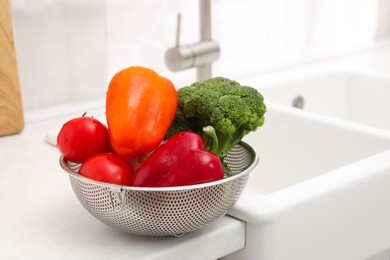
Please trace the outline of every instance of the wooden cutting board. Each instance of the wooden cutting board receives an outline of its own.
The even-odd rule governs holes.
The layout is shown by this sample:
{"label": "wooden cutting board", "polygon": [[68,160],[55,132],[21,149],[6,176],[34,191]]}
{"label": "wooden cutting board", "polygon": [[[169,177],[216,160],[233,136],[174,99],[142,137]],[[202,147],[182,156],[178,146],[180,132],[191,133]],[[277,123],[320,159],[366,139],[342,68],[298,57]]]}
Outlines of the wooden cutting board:
{"label": "wooden cutting board", "polygon": [[0,136],[17,133],[23,129],[24,125],[24,120],[20,88],[17,69],[16,58],[12,25],[9,0],[0,0]]}

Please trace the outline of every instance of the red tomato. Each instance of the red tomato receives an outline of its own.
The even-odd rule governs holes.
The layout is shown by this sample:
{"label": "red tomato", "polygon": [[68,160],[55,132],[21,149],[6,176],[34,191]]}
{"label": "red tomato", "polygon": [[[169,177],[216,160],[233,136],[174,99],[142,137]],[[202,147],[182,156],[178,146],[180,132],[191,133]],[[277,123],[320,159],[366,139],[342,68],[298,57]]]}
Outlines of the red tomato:
{"label": "red tomato", "polygon": [[82,162],[91,156],[98,153],[109,152],[110,148],[109,136],[107,127],[93,117],[83,116],[71,120],[64,124],[57,137],[57,145],[61,153],[67,160],[75,162]]}
{"label": "red tomato", "polygon": [[86,160],[82,165],[79,171],[79,174],[85,177],[98,181],[115,184],[124,185],[129,185],[133,172],[131,166],[123,159],[117,155],[112,153],[102,153],[94,155]]}

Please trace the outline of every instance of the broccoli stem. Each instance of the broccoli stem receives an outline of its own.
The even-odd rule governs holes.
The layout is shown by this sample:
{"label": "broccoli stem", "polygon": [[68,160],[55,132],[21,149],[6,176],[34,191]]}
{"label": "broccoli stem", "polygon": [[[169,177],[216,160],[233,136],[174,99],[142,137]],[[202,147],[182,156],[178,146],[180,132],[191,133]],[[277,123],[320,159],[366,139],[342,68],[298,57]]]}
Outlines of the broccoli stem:
{"label": "broccoli stem", "polygon": [[216,153],[222,160],[227,155],[229,151],[234,145],[234,143],[232,146],[232,141],[234,141],[230,138],[232,137],[225,136],[221,137],[219,142],[218,144],[218,148]]}
{"label": "broccoli stem", "polygon": [[217,154],[218,150],[219,143],[217,135],[215,129],[211,126],[205,126],[207,127],[203,127],[203,134],[202,138],[204,143],[204,146],[205,150],[212,152],[218,156],[219,158],[219,154]]}
{"label": "broccoli stem", "polygon": [[220,158],[224,158],[233,147],[238,144],[245,135],[245,131],[238,130],[232,135],[234,136],[226,135],[221,135],[217,138],[219,138],[219,141],[217,153]]}
{"label": "broccoli stem", "polygon": [[[231,138],[224,138],[222,142],[219,139],[215,130],[212,126],[205,126],[207,127],[203,127],[203,134],[202,136],[204,144],[204,149],[208,151],[212,152],[218,156],[219,157],[224,169],[224,171],[227,176],[231,176],[232,172],[228,165],[224,162],[224,158],[225,158],[229,151],[235,144],[231,146]],[[235,141],[237,143],[241,140],[239,139]]]}

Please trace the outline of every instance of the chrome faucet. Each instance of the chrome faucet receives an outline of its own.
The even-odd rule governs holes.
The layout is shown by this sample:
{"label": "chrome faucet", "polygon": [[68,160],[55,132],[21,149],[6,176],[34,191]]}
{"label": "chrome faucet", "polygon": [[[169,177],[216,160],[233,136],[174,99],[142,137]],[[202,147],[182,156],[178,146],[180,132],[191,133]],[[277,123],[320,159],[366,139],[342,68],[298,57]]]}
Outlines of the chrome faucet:
{"label": "chrome faucet", "polygon": [[219,46],[216,42],[211,39],[211,0],[199,0],[200,18],[200,41],[197,43],[188,45],[180,46],[181,15],[179,13],[177,18],[176,39],[176,46],[168,49],[165,54],[165,61],[167,66],[170,70],[175,72],[195,67],[197,68],[197,81],[202,81],[211,77],[212,75],[211,63],[218,59],[220,51]]}

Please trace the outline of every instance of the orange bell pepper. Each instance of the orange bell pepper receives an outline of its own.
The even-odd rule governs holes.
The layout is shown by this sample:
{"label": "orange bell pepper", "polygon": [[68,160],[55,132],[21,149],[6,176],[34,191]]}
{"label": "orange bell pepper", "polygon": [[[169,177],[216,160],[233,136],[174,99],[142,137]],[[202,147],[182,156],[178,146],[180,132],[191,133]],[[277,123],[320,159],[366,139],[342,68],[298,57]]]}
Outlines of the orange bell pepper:
{"label": "orange bell pepper", "polygon": [[159,75],[154,71],[150,69],[142,67],[129,67],[117,73],[112,79],[109,85],[106,97],[106,115],[111,145],[114,152],[123,158],[129,160],[134,159],[141,155],[152,151],[158,147],[163,140],[165,134],[174,119],[178,102],[178,97],[177,92],[171,81],[166,78]]}

